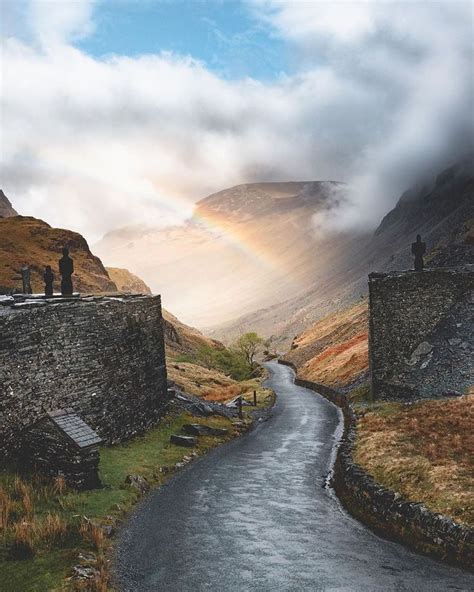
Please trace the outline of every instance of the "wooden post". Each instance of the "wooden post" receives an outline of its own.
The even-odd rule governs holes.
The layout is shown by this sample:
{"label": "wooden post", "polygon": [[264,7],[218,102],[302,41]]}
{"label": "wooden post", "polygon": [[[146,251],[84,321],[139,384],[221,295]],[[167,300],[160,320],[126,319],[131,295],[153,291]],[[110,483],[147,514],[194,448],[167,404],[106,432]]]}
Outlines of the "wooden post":
{"label": "wooden post", "polygon": [[243,418],[242,407],[242,397],[240,396],[237,401],[238,405],[238,416],[241,420]]}
{"label": "wooden post", "polygon": [[257,392],[255,389],[253,392],[254,406],[257,406]]}

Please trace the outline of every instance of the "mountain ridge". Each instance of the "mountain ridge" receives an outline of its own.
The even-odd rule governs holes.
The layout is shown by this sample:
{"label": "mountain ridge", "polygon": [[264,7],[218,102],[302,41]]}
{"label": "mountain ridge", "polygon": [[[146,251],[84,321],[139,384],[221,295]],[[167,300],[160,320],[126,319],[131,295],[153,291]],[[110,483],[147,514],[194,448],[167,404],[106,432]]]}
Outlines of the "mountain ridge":
{"label": "mountain ridge", "polygon": [[202,329],[259,309],[263,305],[273,305],[298,294],[316,279],[323,276],[325,266],[331,265],[353,236],[341,234],[338,245],[330,245],[325,236],[315,230],[312,220],[313,214],[327,209],[335,190],[344,186],[340,183],[324,181],[307,182],[242,184],[211,195],[197,203],[194,216],[180,227],[174,226],[162,229],[137,229],[136,234],[129,228],[109,234],[94,246],[108,266],[123,265],[144,279],[154,291],[162,293],[166,300],[173,301],[177,315],[187,322]]}
{"label": "mountain ridge", "polygon": [[367,294],[367,274],[372,271],[387,271],[410,268],[412,264],[411,244],[420,233],[427,245],[427,254],[425,258],[427,266],[456,265],[474,261],[474,157],[471,155],[462,161],[444,169],[422,186],[412,188],[404,192],[393,209],[385,215],[373,233],[361,236],[353,242],[354,253],[347,253],[339,268],[329,270],[322,286],[315,286],[294,297],[243,316],[221,326],[204,328],[207,333],[220,339],[231,339],[251,327],[267,337],[273,332],[277,334],[282,348],[288,348],[293,338],[319,319],[337,310],[342,310]]}

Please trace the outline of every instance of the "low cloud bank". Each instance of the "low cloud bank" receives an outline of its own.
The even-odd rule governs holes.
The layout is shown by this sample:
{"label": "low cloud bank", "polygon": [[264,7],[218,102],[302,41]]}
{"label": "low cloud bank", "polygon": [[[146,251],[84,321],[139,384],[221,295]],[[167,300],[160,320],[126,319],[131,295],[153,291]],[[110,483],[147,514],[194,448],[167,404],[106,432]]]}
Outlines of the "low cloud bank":
{"label": "low cloud bank", "polygon": [[328,222],[339,228],[372,226],[392,205],[401,192],[427,172],[451,163],[473,148],[472,5],[468,2],[327,2],[255,1],[247,6],[272,32],[285,40],[297,66],[292,74],[267,83],[251,79],[221,79],[205,65],[191,57],[164,53],[133,58],[125,56],[92,57],[74,47],[74,41],[94,31],[94,3],[52,3],[36,0],[21,4],[28,28],[16,27],[11,17],[2,44],[2,184],[20,212],[41,217],[55,225],[71,227],[95,239],[109,230],[132,223],[165,225],[181,221],[189,215],[194,201],[212,192],[242,182],[327,179],[345,181],[351,188],[348,199],[342,200]]}

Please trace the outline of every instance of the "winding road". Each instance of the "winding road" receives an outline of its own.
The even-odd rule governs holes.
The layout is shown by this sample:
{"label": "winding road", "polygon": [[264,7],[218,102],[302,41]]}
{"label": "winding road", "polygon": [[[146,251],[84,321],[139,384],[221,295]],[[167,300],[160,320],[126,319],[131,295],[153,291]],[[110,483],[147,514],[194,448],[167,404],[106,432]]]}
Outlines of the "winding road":
{"label": "winding road", "polygon": [[379,538],[344,511],[331,491],[323,487],[324,478],[330,467],[341,424],[338,408],[307,389],[294,386],[292,369],[273,363],[267,364],[271,374],[267,384],[279,395],[271,419],[246,436],[220,448],[193,464],[147,498],[123,527],[118,545],[115,569],[120,591],[125,592],[288,592],[321,591],[344,592],[427,591],[474,590],[474,576],[412,552],[400,545]]}

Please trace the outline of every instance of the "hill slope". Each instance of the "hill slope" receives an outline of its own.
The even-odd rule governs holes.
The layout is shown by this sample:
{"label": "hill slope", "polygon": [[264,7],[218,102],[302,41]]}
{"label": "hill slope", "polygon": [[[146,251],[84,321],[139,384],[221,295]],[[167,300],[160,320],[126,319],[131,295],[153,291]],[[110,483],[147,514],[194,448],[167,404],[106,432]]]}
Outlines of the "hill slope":
{"label": "hill slope", "polygon": [[340,311],[328,315],[311,326],[293,340],[290,351],[284,356],[285,360],[293,363],[298,369],[298,376],[302,378],[336,388],[340,388],[354,382],[364,376],[368,369],[368,310],[367,299]]}
{"label": "hill slope", "polygon": [[133,274],[128,270],[123,268],[117,268],[107,267],[106,270],[111,279],[117,287],[118,291],[127,294],[152,294],[151,290],[147,284],[137,276]]}
{"label": "hill slope", "polygon": [[60,278],[58,268],[58,262],[61,256],[62,248],[66,246],[70,249],[75,265],[75,272],[73,276],[74,290],[85,293],[95,293],[116,291],[116,287],[109,277],[105,268],[99,258],[92,254],[86,240],[79,234],[68,230],[53,228],[43,221],[32,217],[14,216],[0,219],[0,288],[4,291],[21,289],[22,284],[20,271],[23,265],[30,266],[32,287],[34,292],[40,293],[44,291],[43,273],[46,265],[51,265],[56,277],[54,284],[55,291],[60,291]]}
{"label": "hill slope", "polygon": [[18,215],[16,211],[13,207],[9,200],[0,188],[0,217],[4,218]]}

